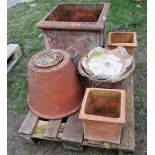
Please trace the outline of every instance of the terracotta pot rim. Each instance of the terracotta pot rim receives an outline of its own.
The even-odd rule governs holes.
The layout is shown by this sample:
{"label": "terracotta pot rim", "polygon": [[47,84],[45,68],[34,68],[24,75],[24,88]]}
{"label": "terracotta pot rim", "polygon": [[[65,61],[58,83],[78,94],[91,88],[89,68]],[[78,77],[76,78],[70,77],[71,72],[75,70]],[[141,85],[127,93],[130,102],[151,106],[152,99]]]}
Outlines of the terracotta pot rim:
{"label": "terracotta pot rim", "polygon": [[[125,124],[126,120],[125,119],[125,90],[115,89],[110,89],[94,88],[86,88],[86,89],[82,103],[80,112],[79,117],[80,119],[84,120],[88,120],[100,122],[114,123]],[[87,99],[88,95],[91,90],[107,91],[116,92],[120,92],[121,94],[121,99],[120,112],[120,116],[118,118],[114,118],[99,116],[87,114],[86,115],[85,110],[86,102],[85,102]]]}
{"label": "terracotta pot rim", "polygon": [[124,119],[126,118],[122,119],[121,116],[117,118],[106,117],[93,115],[88,114],[84,113],[83,116],[81,113],[79,116],[80,119],[83,120],[88,120],[97,122],[101,122],[114,123],[125,124],[126,120]]}
{"label": "terracotta pot rim", "polygon": [[[100,31],[104,29],[104,25],[105,21],[103,18],[103,16],[106,20],[108,13],[108,11],[110,7],[111,3],[105,2],[107,3],[102,2],[104,3],[63,3],[59,4],[52,9],[41,21],[36,24],[36,28],[37,27],[41,29],[60,29],[65,30],[63,29],[68,30],[84,30],[91,31],[89,30],[94,31]],[[46,21],[46,19],[58,6],[65,5],[86,5],[84,4],[89,5],[91,4],[96,5],[94,4],[104,5],[101,13],[97,22],[72,22],[56,21]]]}
{"label": "terracotta pot rim", "polygon": [[46,115],[36,111],[37,110],[33,109],[29,103],[28,101],[28,105],[31,111],[38,116],[45,119],[61,119],[65,117],[67,117],[76,112],[76,110],[77,112],[79,108],[80,110],[81,105],[82,104],[80,104],[69,112],[59,115],[52,116],[50,117]]}
{"label": "terracotta pot rim", "polygon": [[108,43],[107,46],[110,47],[116,47],[120,46],[125,47],[136,48],[138,46],[136,44],[132,43]]}
{"label": "terracotta pot rim", "polygon": [[[118,46],[129,47],[133,47],[133,48],[137,47],[137,33],[135,32],[109,32],[107,42],[107,46],[110,46],[114,47]],[[111,40],[111,35],[114,34],[120,34],[118,33],[123,34],[133,34],[133,43],[112,43]]]}

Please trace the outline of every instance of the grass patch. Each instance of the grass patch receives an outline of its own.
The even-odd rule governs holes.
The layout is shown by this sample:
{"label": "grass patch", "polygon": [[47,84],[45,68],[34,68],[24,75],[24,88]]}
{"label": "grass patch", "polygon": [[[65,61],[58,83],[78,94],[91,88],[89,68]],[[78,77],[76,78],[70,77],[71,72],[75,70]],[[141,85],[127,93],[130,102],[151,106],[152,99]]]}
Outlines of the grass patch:
{"label": "grass patch", "polygon": [[146,59],[145,57],[143,61],[137,62],[136,67],[135,73],[134,75],[134,79],[135,99],[135,113],[136,121],[139,123],[136,123],[136,128],[138,131],[145,132],[146,134],[147,130],[147,125],[146,127],[147,121],[147,76],[147,67],[146,69],[147,63]]}

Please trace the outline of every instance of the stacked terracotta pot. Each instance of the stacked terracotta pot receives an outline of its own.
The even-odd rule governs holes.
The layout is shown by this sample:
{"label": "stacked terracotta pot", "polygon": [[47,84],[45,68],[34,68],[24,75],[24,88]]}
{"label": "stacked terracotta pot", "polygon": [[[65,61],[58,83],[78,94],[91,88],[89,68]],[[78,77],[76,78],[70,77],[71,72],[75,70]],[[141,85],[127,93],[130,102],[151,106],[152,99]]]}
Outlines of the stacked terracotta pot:
{"label": "stacked terracotta pot", "polygon": [[105,48],[98,47],[92,50],[87,54],[82,57],[79,62],[78,67],[79,73],[81,74],[83,81],[84,86],[87,87],[108,88],[112,89],[117,88],[121,85],[122,81],[132,74],[135,68],[135,64],[133,55],[130,55],[124,47],[120,46],[118,46],[118,47],[112,50]]}
{"label": "stacked terracotta pot", "polygon": [[[68,54],[64,51],[59,49],[55,50],[53,48],[52,52],[54,52],[58,53],[62,55],[62,60],[53,66],[49,66],[48,61],[48,60],[52,59],[49,54],[51,54],[51,52],[46,50],[43,51],[38,53],[31,57],[28,64],[28,72],[29,88],[28,103],[29,107],[37,116],[48,119],[56,119],[65,117],[70,115],[75,112],[80,108],[82,99],[83,97],[83,89],[78,77],[76,70],[71,60],[70,59]],[[47,61],[47,63],[44,62]]]}

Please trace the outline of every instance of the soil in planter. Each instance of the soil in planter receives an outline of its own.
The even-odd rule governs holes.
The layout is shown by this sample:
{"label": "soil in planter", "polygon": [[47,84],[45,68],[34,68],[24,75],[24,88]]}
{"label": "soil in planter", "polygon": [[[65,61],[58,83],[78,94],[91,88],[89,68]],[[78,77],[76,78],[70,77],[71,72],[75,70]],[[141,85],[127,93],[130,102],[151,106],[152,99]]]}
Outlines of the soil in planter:
{"label": "soil in planter", "polygon": [[76,6],[61,6],[56,9],[50,16],[47,20],[50,21],[58,21],[75,22],[97,22],[98,19],[102,10],[103,5],[101,8],[101,6],[97,8],[93,8],[91,5],[85,6],[78,6],[74,5]]}
{"label": "soil in planter", "polygon": [[92,115],[107,117],[114,118],[118,118],[120,115],[120,99],[117,99],[105,98],[101,96],[97,97],[89,97],[92,99],[88,100],[87,104],[87,108],[86,113]]}

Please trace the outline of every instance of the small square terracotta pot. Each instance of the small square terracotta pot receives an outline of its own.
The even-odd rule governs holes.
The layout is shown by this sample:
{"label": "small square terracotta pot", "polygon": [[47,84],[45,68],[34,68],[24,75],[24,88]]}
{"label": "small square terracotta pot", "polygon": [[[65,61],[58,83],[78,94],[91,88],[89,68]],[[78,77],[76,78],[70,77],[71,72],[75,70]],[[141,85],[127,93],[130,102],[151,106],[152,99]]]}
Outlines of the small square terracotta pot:
{"label": "small square terracotta pot", "polygon": [[122,128],[125,123],[125,91],[123,90],[111,89],[91,88],[87,88],[84,96],[80,112],[79,117],[82,121],[84,129],[84,138],[86,139],[98,141],[110,142],[120,144],[121,132]]}
{"label": "small square terracotta pot", "polygon": [[126,48],[127,52],[131,55],[134,55],[134,48],[137,47],[137,37],[136,32],[109,32],[107,43],[108,48],[111,49],[117,48],[117,46],[124,46],[122,47]]}

